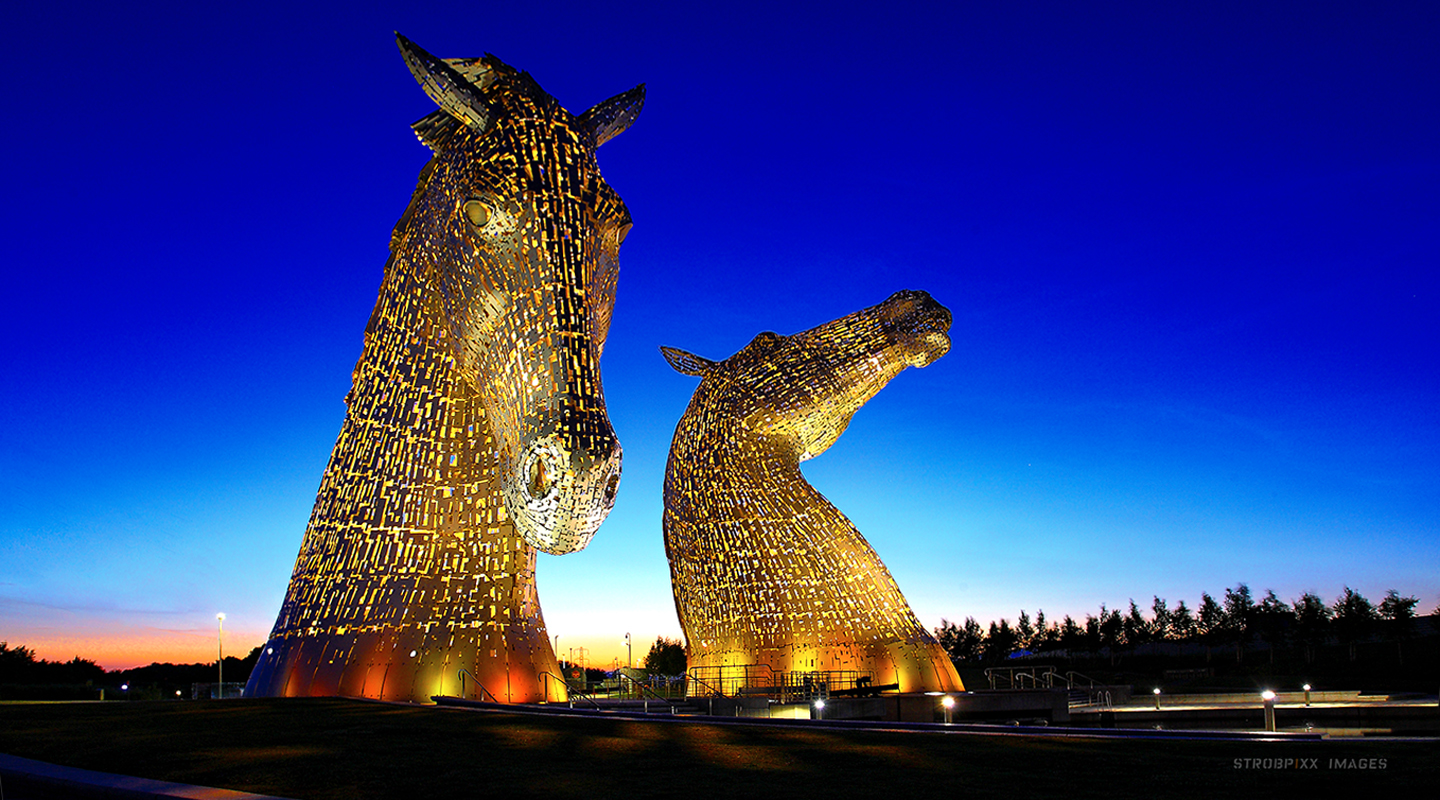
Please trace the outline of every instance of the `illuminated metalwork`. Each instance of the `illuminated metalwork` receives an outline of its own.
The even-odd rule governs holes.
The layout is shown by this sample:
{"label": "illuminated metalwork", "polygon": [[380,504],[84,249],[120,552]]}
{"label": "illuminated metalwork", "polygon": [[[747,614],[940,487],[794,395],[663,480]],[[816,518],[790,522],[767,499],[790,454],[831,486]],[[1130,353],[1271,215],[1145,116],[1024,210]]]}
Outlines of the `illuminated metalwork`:
{"label": "illuminated metalwork", "polygon": [[949,350],[950,313],[923,292],[903,291],[879,304],[790,337],[764,332],[731,358],[716,362],[670,348],[661,349],[675,370],[703,378],[676,430],[665,475],[664,533],[678,615],[686,636],[689,667],[701,669],[761,665],[773,673],[855,671],[872,673],[875,685],[898,683],[902,691],[959,690],[964,688],[948,656],[916,618],[885,566],[851,522],[802,478],[800,462],[820,454],[838,439],[855,412],[907,366],[924,367]]}
{"label": "illuminated metalwork", "polygon": [[401,36],[399,46],[412,73],[441,108],[412,125],[435,156],[422,170],[414,196],[392,235],[391,254],[347,400],[348,412],[331,456],[276,625],[246,689],[249,696],[345,695],[425,702],[439,693],[518,702],[565,698],[565,687],[543,622],[535,586],[536,548],[559,555],[584,548],[614,503],[622,453],[605,412],[599,365],[613,307],[620,245],[632,223],[625,205],[600,175],[594,150],[632,124],[643,104],[643,84],[574,117],[525,74],[492,57],[439,60]]}

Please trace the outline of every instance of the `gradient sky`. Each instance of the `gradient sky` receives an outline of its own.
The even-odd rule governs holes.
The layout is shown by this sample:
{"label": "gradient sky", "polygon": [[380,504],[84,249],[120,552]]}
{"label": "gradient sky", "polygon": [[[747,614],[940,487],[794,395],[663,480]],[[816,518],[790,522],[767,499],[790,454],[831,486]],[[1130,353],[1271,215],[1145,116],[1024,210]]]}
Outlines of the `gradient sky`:
{"label": "gradient sky", "polygon": [[646,81],[648,104],[635,126],[600,150],[601,168],[634,214],[603,371],[608,404],[627,459],[616,508],[587,551],[539,561],[539,594],[562,658],[584,644],[594,664],[623,656],[622,636],[679,635],[660,530],[662,474],[672,431],[698,381],[672,372],[657,352],[662,343],[722,359],[764,329],[790,334],[880,301],[899,288],[925,289],[955,313],[950,355],[895,379],[805,474],[873,543],[922,620],[1081,614],[1157,595],[1190,603],[1240,582],[1291,599],[1310,589],[1331,600],[1348,584],[1376,601],[1393,587],[1431,609],[1440,598],[1440,190],[1440,7],[1432,3],[1162,4],[904,3],[715,3],[76,4],[60,0],[6,8],[5,95],[0,393],[0,637],[50,658],[91,657],[108,667],[213,658],[215,611],[227,611],[226,651],[241,655],[265,638],[278,610],[329,452],[387,253],[388,237],[428,156],[407,125],[435,108],[399,59],[395,29],[443,58],[493,53],[531,75],[573,112]]}

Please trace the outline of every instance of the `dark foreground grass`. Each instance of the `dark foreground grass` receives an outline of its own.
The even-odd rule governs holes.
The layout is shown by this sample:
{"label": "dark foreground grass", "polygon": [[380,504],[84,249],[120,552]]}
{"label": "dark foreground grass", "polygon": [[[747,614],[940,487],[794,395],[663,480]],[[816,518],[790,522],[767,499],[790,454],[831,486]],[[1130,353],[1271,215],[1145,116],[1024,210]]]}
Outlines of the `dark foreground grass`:
{"label": "dark foreground grass", "polygon": [[[732,796],[935,797],[977,792],[1031,796],[1098,797],[1329,796],[1434,787],[1440,780],[1440,748],[1431,742],[1359,741],[1287,742],[1211,742],[1032,738],[866,731],[833,731],[576,717],[557,717],[398,706],[333,699],[296,699],[211,702],[0,704],[0,752],[93,770],[299,798],[462,797],[489,795],[560,797],[641,797],[722,791]],[[1250,768],[1243,759],[1318,759],[1317,769]],[[1379,768],[1338,769],[1332,759]]]}

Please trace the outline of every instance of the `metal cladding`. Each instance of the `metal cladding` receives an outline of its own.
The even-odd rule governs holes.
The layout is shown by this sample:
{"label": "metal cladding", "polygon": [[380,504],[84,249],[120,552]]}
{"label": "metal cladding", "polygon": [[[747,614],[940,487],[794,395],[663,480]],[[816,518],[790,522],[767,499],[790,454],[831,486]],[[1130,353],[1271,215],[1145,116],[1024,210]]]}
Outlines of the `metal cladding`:
{"label": "metal cladding", "polygon": [[675,431],[665,477],[663,527],[678,615],[687,640],[688,664],[692,670],[760,665],[775,673],[841,670],[870,673],[876,685],[898,683],[903,692],[963,690],[962,682],[942,647],[921,625],[878,556],[851,522],[802,477],[799,462],[820,454],[838,439],[855,412],[907,366],[926,366],[949,350],[950,313],[923,292],[901,291],[880,304],[790,337],[764,332],[731,358],[717,362],[669,348],[661,348],[674,369],[703,378]]}
{"label": "metal cladding", "polygon": [[391,254],[347,400],[348,412],[326,469],[281,612],[246,689],[247,696],[339,695],[422,702],[439,693],[518,702],[565,698],[565,687],[543,621],[535,585],[536,548],[560,555],[584,548],[613,505],[622,454],[606,414],[598,366],[614,303],[620,244],[631,224],[626,206],[600,175],[594,149],[629,126],[644,103],[640,86],[575,117],[529,78],[494,58],[438,59],[400,36],[401,54],[440,109],[413,124],[418,137],[434,152],[392,237]]}

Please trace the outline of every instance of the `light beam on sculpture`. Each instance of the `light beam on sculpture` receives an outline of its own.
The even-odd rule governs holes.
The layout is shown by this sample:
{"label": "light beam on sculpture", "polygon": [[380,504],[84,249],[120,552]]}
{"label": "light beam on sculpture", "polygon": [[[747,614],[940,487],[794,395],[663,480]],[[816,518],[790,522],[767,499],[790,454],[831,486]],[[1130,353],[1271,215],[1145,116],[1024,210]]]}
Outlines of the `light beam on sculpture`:
{"label": "light beam on sculpture", "polygon": [[670,348],[661,349],[675,370],[703,378],[675,431],[665,477],[663,527],[678,615],[686,637],[688,664],[693,669],[764,666],[775,673],[848,670],[871,673],[875,685],[897,683],[904,692],[964,690],[952,663],[934,637],[919,623],[884,564],[852,523],[802,477],[799,463],[825,451],[841,435],[854,413],[907,366],[926,366],[949,350],[950,313],[923,292],[901,291],[880,304],[790,337],[764,332],[731,358],[716,362]]}
{"label": "light beam on sculpture", "polygon": [[594,151],[633,123],[643,104],[643,85],[572,116],[525,74],[492,57],[441,60],[397,34],[404,61],[440,108],[411,126],[434,154],[392,236],[391,254],[347,400],[348,412],[324,475],[282,609],[246,690],[247,696],[339,695],[425,702],[435,694],[462,695],[461,669],[470,675],[462,694],[511,702],[564,699],[565,687],[542,619],[535,582],[536,548],[558,555],[584,549],[614,503],[622,453],[607,417],[598,369],[614,303],[619,247],[632,223],[625,205],[600,174]]}

